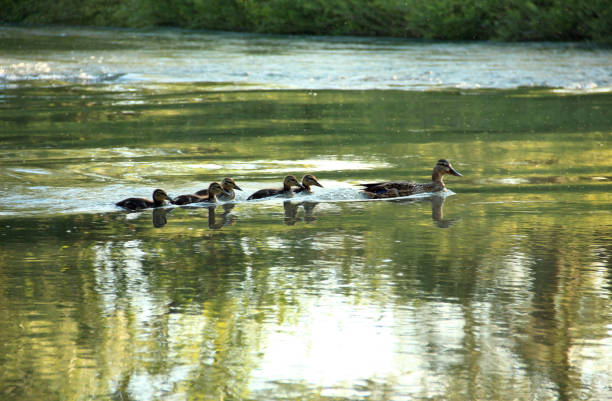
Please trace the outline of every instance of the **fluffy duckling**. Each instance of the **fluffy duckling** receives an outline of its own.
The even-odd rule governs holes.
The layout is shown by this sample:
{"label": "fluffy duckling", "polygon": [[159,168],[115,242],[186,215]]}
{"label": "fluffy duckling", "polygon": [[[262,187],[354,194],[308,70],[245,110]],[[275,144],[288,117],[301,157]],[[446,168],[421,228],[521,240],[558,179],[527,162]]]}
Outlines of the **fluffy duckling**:
{"label": "fluffy duckling", "polygon": [[294,189],[294,193],[312,193],[311,186],[314,186],[323,187],[318,181],[314,175],[310,174],[307,174],[302,177],[301,187],[295,190]]}
{"label": "fluffy duckling", "polygon": [[[220,193],[217,198],[221,201],[230,201],[235,199],[235,193],[234,189],[242,191],[242,190],[235,182],[232,178],[227,177],[222,180],[221,185],[224,192]],[[194,195],[203,196],[208,196],[208,189],[202,189],[204,190],[197,191]]]}
{"label": "fluffy duckling", "polygon": [[264,198],[273,196],[278,195],[290,195],[293,193],[291,187],[294,186],[301,187],[301,186],[296,177],[292,175],[289,175],[284,178],[283,183],[283,188],[277,189],[263,189],[259,190],[248,197],[247,200],[251,200]]}
{"label": "fluffy duckling", "polygon": [[417,183],[405,181],[396,181],[362,184],[359,185],[366,187],[363,191],[367,196],[373,199],[391,198],[395,197],[404,196],[420,193],[437,192],[445,189],[445,185],[443,181],[443,176],[447,174],[461,177],[462,175],[454,169],[448,160],[444,159],[440,159],[433,168],[432,177],[432,182],[428,183]]}
{"label": "fluffy duckling", "polygon": [[213,203],[217,201],[217,195],[223,193],[224,193],[222,186],[218,182],[214,182],[209,185],[207,190],[207,194],[202,196],[195,194],[180,195],[172,200],[172,203],[176,205],[184,205],[192,203],[204,202],[208,202]]}
{"label": "fluffy duckling", "polygon": [[148,208],[154,208],[158,207],[163,206],[165,200],[172,201],[163,189],[156,189],[153,193],[152,197],[153,199],[152,201],[147,199],[141,198],[128,198],[116,203],[116,205],[124,208],[130,210],[136,210]]}

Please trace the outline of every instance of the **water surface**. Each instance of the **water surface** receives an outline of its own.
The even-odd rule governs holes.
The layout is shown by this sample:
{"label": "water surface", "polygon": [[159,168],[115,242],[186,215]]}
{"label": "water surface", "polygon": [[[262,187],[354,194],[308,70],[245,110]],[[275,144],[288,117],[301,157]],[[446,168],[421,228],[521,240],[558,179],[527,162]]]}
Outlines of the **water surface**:
{"label": "water surface", "polygon": [[0,31],[2,55],[0,59],[0,84],[8,85],[13,82],[45,80],[88,84],[103,83],[115,87],[136,84],[156,90],[157,84],[178,83],[205,83],[213,89],[373,89],[426,90],[446,88],[490,88],[547,87],[573,91],[609,91],[612,87],[612,50],[608,47],[576,43],[524,43],[411,41],[402,39],[379,39],[351,37],[299,37],[170,30],[152,32],[61,28],[24,29],[2,27]]}
{"label": "water surface", "polygon": [[[527,45],[416,43],[395,40],[298,38],[194,33],[1,28],[3,86],[0,95],[0,318],[0,395],[5,399],[266,400],[547,399],[607,399],[612,397],[612,217],[612,128],[612,97],[609,92],[610,51],[569,44],[531,44]],[[113,203],[128,196],[149,197],[158,186],[175,195],[196,191],[231,175],[244,190],[233,203],[126,212]],[[447,157],[464,176],[447,178],[448,192],[391,201],[365,201],[356,183],[390,179],[428,180],[438,158]],[[399,63],[404,52],[417,52],[400,63],[407,69],[425,69],[440,48],[448,53],[439,68],[451,71],[440,84],[412,84],[407,78],[394,90],[381,60]],[[544,79],[512,85],[505,67],[468,74],[466,47],[477,57],[518,60],[527,53]],[[248,194],[266,186],[278,186],[284,174],[301,174],[314,173],[324,186],[311,195],[247,203]],[[7,64],[47,63],[51,75],[7,72]],[[331,81],[309,81],[310,56],[325,63]],[[533,54],[557,54],[566,61],[546,71]],[[83,58],[105,56],[98,72]],[[204,58],[217,70],[200,79]],[[463,73],[469,86],[489,89],[455,88]],[[241,82],[235,72],[247,68],[255,71]],[[275,68],[284,70],[280,77],[260,78]],[[372,64],[353,63],[351,57],[371,58]],[[528,65],[515,71],[517,76],[530,74]],[[249,45],[253,63],[244,64]],[[174,48],[173,57],[158,57]]]}

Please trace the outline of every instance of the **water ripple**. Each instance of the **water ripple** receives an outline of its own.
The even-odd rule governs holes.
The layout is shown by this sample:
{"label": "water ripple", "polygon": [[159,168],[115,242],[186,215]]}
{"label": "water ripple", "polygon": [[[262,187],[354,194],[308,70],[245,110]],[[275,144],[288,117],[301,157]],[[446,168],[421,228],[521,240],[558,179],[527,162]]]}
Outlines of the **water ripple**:
{"label": "water ripple", "polygon": [[[611,49],[592,45],[567,43],[432,42],[384,38],[275,36],[172,30],[149,32],[62,28],[44,28],[34,29],[2,27],[0,33],[4,37],[0,47],[4,55],[0,62],[0,86],[7,86],[16,81],[61,82],[94,85],[102,83],[110,86],[131,84],[154,85],[161,83],[209,83],[209,90],[312,89],[356,89],[436,90],[443,88],[475,89],[486,88],[548,87],[571,92],[609,92],[612,88]],[[49,48],[58,34],[75,42],[74,47]],[[14,43],[27,43],[33,48],[26,49]],[[44,49],[37,43],[47,43]]]}

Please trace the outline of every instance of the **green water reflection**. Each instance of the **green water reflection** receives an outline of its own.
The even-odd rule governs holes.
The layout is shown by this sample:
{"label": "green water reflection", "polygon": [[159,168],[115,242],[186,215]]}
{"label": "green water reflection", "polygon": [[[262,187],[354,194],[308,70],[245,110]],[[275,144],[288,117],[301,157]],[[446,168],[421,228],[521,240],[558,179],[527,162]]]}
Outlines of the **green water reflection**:
{"label": "green water reflection", "polygon": [[[611,147],[612,95],[561,95],[542,90],[452,92],[205,92],[202,88],[176,85],[154,94],[130,89],[119,93],[100,87],[17,88],[4,90],[0,103],[0,194],[0,395],[9,400],[51,399],[352,400],[456,399],[604,399],[612,397],[612,288]],[[170,208],[126,214],[111,205],[125,193],[143,196],[159,185],[181,194],[229,174],[250,191],[289,172],[299,173],[313,169],[325,185],[311,197],[284,202],[239,202],[215,207]],[[447,179],[455,195],[403,201],[356,201],[351,185],[366,180],[400,178],[426,179],[438,157],[448,157],[464,177]]]}

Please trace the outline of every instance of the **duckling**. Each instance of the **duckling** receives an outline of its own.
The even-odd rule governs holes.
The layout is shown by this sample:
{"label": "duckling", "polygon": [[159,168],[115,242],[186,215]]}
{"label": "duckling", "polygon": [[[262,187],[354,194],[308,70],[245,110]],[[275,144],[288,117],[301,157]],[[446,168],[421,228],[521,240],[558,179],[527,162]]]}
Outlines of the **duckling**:
{"label": "duckling", "polygon": [[251,200],[264,198],[282,194],[285,195],[292,195],[292,191],[291,187],[294,186],[301,187],[300,183],[298,182],[296,177],[292,175],[289,175],[284,178],[283,183],[283,188],[279,189],[263,189],[259,190],[248,197],[247,200]]}
{"label": "duckling", "polygon": [[194,194],[181,195],[173,199],[172,203],[176,205],[184,205],[192,203],[204,202],[208,202],[213,203],[217,201],[217,195],[223,193],[224,193],[222,186],[218,182],[214,182],[209,185],[206,195],[201,196]]}
{"label": "duckling", "polygon": [[[223,201],[230,201],[235,199],[235,193],[234,189],[242,191],[242,190],[235,182],[232,178],[227,177],[222,180],[221,185],[224,191],[217,196],[218,200]],[[202,189],[204,190],[197,191],[194,195],[203,196],[208,195],[208,189]]]}
{"label": "duckling", "polygon": [[436,192],[441,191],[445,189],[445,185],[443,181],[443,176],[449,174],[460,177],[463,176],[454,169],[448,160],[444,159],[440,159],[433,168],[432,177],[432,182],[428,183],[417,183],[405,181],[396,181],[362,184],[358,184],[367,188],[362,190],[367,196],[373,199],[391,198],[393,197],[406,196],[419,193]]}
{"label": "duckling", "polygon": [[160,189],[156,189],[153,193],[152,197],[153,201],[147,199],[141,198],[128,198],[116,203],[116,206],[119,206],[129,210],[136,210],[148,208],[154,208],[158,207],[163,206],[165,200],[172,201],[164,190]]}
{"label": "duckling", "polygon": [[294,193],[299,193],[303,192],[309,194],[307,193],[312,193],[312,191],[310,187],[314,185],[315,186],[323,187],[317,180],[315,176],[310,174],[307,174],[303,176],[302,181],[300,188],[294,190]]}

